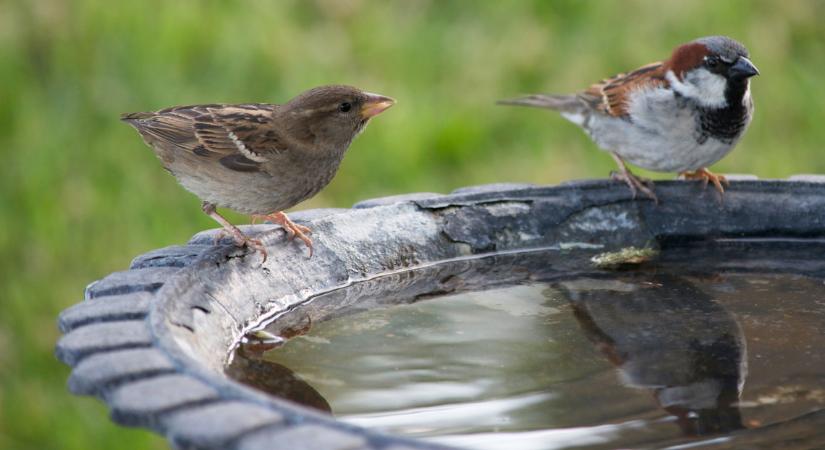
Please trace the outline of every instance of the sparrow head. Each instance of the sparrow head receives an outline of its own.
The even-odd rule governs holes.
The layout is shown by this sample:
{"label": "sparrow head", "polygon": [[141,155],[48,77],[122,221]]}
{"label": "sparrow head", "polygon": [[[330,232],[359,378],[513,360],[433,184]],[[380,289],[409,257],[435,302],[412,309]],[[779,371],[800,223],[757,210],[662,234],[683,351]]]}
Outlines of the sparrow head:
{"label": "sparrow head", "polygon": [[294,135],[313,140],[315,144],[326,148],[330,147],[339,148],[348,144],[366,125],[369,119],[379,114],[393,105],[395,100],[388,97],[363,91],[350,86],[334,85],[313,88],[297,96],[284,105],[280,113],[288,128]]}
{"label": "sparrow head", "polygon": [[742,44],[730,38],[721,35],[701,38],[676,48],[669,60],[665,62],[666,71],[665,75],[675,92],[686,98],[696,101],[701,106],[711,108],[724,108],[737,102],[741,103],[748,90],[749,78],[760,73],[749,59],[748,51]]}

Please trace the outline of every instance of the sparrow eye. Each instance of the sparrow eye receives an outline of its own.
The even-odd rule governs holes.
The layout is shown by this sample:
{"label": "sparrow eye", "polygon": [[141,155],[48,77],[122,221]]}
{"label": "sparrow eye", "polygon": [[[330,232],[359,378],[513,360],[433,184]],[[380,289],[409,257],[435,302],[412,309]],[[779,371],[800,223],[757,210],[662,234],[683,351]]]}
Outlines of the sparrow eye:
{"label": "sparrow eye", "polygon": [[720,59],[718,57],[714,56],[706,56],[705,59],[705,63],[707,67],[711,69],[715,69],[719,67],[720,63]]}
{"label": "sparrow eye", "polygon": [[340,112],[346,112],[350,111],[352,107],[351,103],[347,102],[344,102],[340,104],[338,108]]}

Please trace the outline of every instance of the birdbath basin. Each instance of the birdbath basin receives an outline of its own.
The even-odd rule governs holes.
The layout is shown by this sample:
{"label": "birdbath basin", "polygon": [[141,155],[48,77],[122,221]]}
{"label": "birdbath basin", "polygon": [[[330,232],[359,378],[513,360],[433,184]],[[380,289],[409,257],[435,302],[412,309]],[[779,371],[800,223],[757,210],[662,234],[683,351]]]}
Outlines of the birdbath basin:
{"label": "birdbath basin", "polygon": [[[315,255],[308,259],[299,244],[285,242],[281,231],[265,235],[269,258],[227,245],[214,245],[216,230],[198,233],[188,244],[161,249],[136,257],[130,268],[90,284],[84,301],[61,313],[57,356],[73,368],[68,387],[77,394],[98,396],[107,403],[117,424],[150,428],[165,435],[176,448],[298,449],[589,448],[690,445],[700,448],[771,447],[792,439],[802,447],[823,442],[825,360],[821,354],[825,313],[825,179],[801,175],[787,180],[734,179],[723,200],[697,182],[657,182],[660,204],[631,197],[625,186],[610,181],[578,181],[550,187],[504,184],[464,188],[447,195],[422,193],[364,201],[349,209],[308,210],[291,215],[314,229]],[[247,226],[250,234],[272,230],[272,225]]]}

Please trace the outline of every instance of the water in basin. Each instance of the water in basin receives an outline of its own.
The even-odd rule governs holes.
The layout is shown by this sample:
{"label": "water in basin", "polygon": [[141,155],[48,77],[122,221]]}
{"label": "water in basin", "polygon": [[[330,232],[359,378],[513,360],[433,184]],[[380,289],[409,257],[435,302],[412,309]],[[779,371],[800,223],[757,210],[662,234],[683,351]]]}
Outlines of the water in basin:
{"label": "water in basin", "polygon": [[374,307],[311,324],[309,318],[283,346],[260,356],[240,351],[227,372],[240,381],[332,414],[340,420],[365,427],[461,447],[484,449],[522,449],[723,446],[728,435],[745,435],[750,443],[771,442],[782,429],[793,430],[793,436],[825,436],[822,430],[825,399],[825,285],[819,277],[754,271],[658,269],[598,272],[568,277],[533,277],[511,284],[386,307]]}

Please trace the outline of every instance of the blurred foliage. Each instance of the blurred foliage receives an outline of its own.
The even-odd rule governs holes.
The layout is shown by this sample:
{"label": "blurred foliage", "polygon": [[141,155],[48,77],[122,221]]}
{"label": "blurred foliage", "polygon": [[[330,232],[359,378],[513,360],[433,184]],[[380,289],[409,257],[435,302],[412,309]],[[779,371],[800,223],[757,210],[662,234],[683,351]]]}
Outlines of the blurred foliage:
{"label": "blurred foliage", "polygon": [[117,121],[120,112],[156,109],[177,104],[208,102],[284,101],[302,90],[319,84],[346,83],[398,98],[399,105],[375,120],[351,148],[336,179],[322,194],[299,207],[346,206],[359,199],[415,191],[445,192],[463,185],[504,181],[555,183],[570,178],[606,176],[614,164],[575,127],[550,112],[494,106],[495,100],[525,93],[574,91],[602,78],[666,56],[675,45],[708,34],[726,34],[745,42],[762,74],[752,82],[758,113],[739,148],[714,168],[720,171],[783,177],[796,173],[825,172],[825,97],[820,86],[825,68],[825,2],[807,1],[481,1],[410,0],[206,1],[0,0],[0,253],[0,449],[166,448],[164,440],[147,432],[112,426],[98,400],[72,397],[64,387],[69,370],[53,358],[57,312],[80,300],[86,283],[128,265],[131,257],[155,248],[185,242],[191,234],[216,225],[201,213],[198,200],[177,186],[132,129]]}

